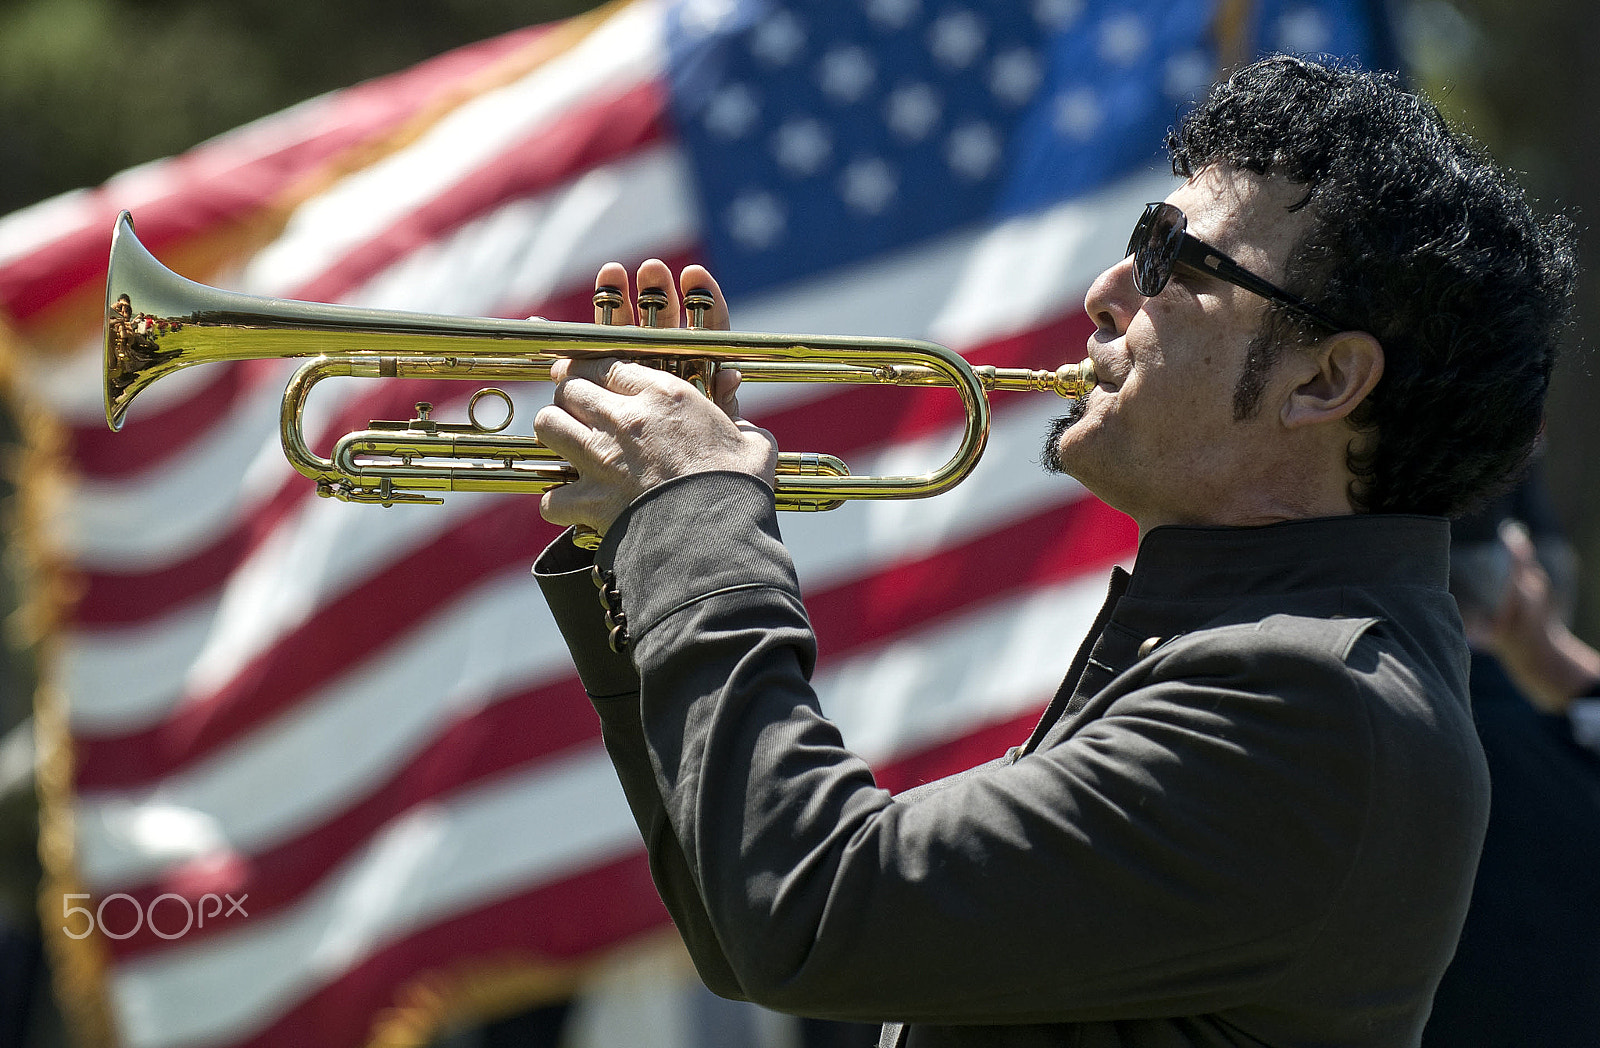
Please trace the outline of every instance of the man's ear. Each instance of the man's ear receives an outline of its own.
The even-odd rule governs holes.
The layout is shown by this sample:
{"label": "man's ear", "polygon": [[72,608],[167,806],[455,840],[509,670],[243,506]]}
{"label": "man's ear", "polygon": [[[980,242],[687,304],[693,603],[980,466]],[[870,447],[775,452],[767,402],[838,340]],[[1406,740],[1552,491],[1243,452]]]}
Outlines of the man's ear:
{"label": "man's ear", "polygon": [[1293,355],[1301,361],[1301,371],[1283,404],[1281,419],[1284,425],[1291,428],[1344,419],[1360,405],[1381,378],[1384,366],[1384,352],[1378,340],[1366,332],[1346,331],[1325,339],[1310,350]]}

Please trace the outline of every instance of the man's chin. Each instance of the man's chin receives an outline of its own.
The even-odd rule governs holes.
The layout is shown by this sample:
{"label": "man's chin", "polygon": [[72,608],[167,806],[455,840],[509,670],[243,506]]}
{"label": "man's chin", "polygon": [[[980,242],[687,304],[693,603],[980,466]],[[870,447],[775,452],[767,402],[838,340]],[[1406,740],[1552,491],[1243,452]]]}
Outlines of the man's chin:
{"label": "man's chin", "polygon": [[1041,463],[1047,472],[1064,475],[1071,474],[1061,454],[1061,441],[1066,432],[1083,418],[1086,410],[1084,402],[1080,399],[1070,401],[1068,409],[1065,413],[1051,420],[1043,445],[1041,455]]}

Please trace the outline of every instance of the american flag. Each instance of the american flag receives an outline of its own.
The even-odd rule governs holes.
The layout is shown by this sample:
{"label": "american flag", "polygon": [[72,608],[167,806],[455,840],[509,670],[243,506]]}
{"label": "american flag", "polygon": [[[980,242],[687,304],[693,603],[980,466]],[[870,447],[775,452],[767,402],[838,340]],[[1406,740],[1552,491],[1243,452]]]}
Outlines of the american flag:
{"label": "american flag", "polygon": [[[1381,20],[1353,0],[685,0],[635,0],[451,53],[399,74],[321,97],[165,160],[0,220],[0,299],[21,399],[42,409],[63,456],[62,485],[32,479],[47,512],[30,541],[59,571],[37,718],[48,883],[42,905],[61,980],[88,1034],[130,1048],[421,1043],[446,1016],[566,996],[597,960],[661,935],[666,923],[593,717],[527,568],[553,534],[530,497],[452,494],[445,506],[381,509],[322,500],[283,461],[274,427],[288,363],[270,360],[189,369],[142,394],[120,435],[104,430],[96,329],[111,219],[126,207],[153,253],[189,277],[255,294],[453,314],[588,320],[593,272],[606,260],[709,261],[742,329],[932,338],[983,364],[1053,368],[1084,353],[1084,289],[1120,252],[1140,205],[1171,190],[1158,153],[1162,132],[1225,64],[1269,49],[1388,58]],[[990,759],[1026,736],[1099,604],[1107,566],[1132,556],[1130,522],[1035,464],[1052,397],[999,394],[985,464],[956,491],[929,502],[864,503],[783,520],[823,651],[814,680],[826,708],[891,789]],[[857,472],[919,472],[944,459],[960,421],[953,395],[769,386],[746,388],[744,408],[788,449],[837,453]],[[461,413],[470,385],[347,381],[314,396],[306,429],[324,452],[337,434],[433,400],[439,418]],[[514,392],[524,427],[549,391]]]}

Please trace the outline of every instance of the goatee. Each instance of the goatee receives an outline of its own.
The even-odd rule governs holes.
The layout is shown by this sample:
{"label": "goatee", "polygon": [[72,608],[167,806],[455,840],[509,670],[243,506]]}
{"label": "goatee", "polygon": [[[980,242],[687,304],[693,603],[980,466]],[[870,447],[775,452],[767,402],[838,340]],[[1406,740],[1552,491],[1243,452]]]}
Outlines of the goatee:
{"label": "goatee", "polygon": [[1086,411],[1083,399],[1070,400],[1066,413],[1051,420],[1042,448],[1041,463],[1047,472],[1058,474],[1066,474],[1066,470],[1060,458],[1059,451],[1060,440],[1065,431],[1081,419]]}

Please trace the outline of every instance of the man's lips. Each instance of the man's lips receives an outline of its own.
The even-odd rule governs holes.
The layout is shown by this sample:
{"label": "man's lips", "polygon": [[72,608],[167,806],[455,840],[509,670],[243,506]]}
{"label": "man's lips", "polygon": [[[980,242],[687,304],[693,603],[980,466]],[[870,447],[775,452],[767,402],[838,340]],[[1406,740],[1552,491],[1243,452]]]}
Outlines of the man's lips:
{"label": "man's lips", "polygon": [[1114,393],[1118,391],[1122,382],[1122,376],[1117,372],[1113,370],[1109,363],[1092,354],[1087,354],[1089,360],[1093,363],[1095,372],[1095,388],[1105,393]]}
{"label": "man's lips", "polygon": [[1085,358],[1094,366],[1095,384],[1093,388],[1109,394],[1119,391],[1124,377],[1120,368],[1113,368],[1111,361],[1107,360],[1104,352],[1111,341],[1102,338],[1102,332],[1096,331],[1086,340],[1085,351]]}

